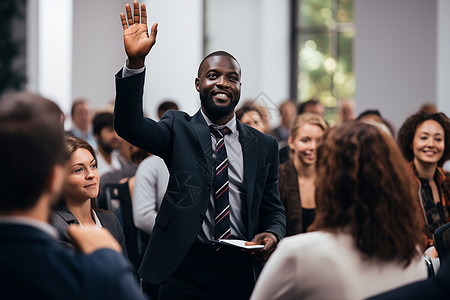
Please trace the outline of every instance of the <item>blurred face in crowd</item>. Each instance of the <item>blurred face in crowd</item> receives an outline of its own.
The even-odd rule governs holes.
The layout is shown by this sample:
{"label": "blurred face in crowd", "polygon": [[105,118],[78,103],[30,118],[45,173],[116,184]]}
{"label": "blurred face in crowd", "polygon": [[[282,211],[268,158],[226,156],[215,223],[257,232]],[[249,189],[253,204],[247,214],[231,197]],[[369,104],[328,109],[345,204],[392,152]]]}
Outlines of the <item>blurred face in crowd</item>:
{"label": "blurred face in crowd", "polygon": [[294,151],[294,160],[298,159],[300,163],[304,165],[308,165],[315,164],[317,157],[317,150],[318,146],[322,143],[323,139],[324,131],[320,126],[306,123],[298,129],[295,137],[289,137],[289,141],[288,139],[290,149]]}
{"label": "blurred face in crowd", "polygon": [[72,117],[72,121],[74,125],[78,128],[83,131],[87,131],[90,128],[92,120],[92,115],[91,110],[89,104],[85,102],[81,102],[75,106]]}
{"label": "blurred face in crowd", "polygon": [[68,175],[64,184],[63,191],[64,197],[68,200],[83,202],[97,197],[99,189],[99,174],[97,168],[97,164],[91,152],[83,148],[79,148],[73,152],[69,161],[67,164]]}
{"label": "blurred face in crowd", "polygon": [[311,104],[313,105],[309,105],[305,106],[304,111],[304,113],[313,113],[319,115],[324,119],[325,111],[324,107],[320,104]]}
{"label": "blurred face in crowd", "polygon": [[282,120],[282,124],[287,128],[288,128],[292,125],[291,124],[297,113],[296,106],[296,105],[291,101],[283,103],[280,107],[280,115]]}
{"label": "blurred face in crowd", "polygon": [[443,127],[437,122],[433,120],[427,120],[420,124],[417,128],[414,136],[412,145],[414,156],[414,161],[423,164],[437,164],[441,158],[444,152],[445,148],[445,133]]}
{"label": "blurred face in crowd", "polygon": [[96,136],[99,148],[101,148],[104,152],[109,153],[110,153],[114,150],[119,148],[120,146],[120,139],[112,126],[108,126],[101,128],[100,135]]}
{"label": "blurred face in crowd", "polygon": [[254,111],[248,111],[242,115],[241,120],[240,118],[241,123],[245,124],[258,130],[259,131],[264,133],[264,125],[261,116],[258,112]]}

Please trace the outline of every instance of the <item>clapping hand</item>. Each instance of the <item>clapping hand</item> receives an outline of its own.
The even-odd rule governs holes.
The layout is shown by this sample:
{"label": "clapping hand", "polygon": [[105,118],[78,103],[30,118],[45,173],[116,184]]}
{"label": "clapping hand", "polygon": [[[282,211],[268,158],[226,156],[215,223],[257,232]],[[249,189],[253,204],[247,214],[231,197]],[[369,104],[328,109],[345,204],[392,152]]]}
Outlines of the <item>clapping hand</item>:
{"label": "clapping hand", "polygon": [[154,45],[156,41],[158,23],[154,23],[151,28],[150,35],[148,34],[147,19],[147,13],[145,4],[141,3],[139,14],[139,5],[138,1],[133,1],[133,8],[134,11],[132,16],[130,4],[126,4],[126,15],[122,12],[120,16],[123,28],[124,44],[125,50],[128,57],[127,63],[127,67],[131,69],[135,69],[143,67],[146,56]]}

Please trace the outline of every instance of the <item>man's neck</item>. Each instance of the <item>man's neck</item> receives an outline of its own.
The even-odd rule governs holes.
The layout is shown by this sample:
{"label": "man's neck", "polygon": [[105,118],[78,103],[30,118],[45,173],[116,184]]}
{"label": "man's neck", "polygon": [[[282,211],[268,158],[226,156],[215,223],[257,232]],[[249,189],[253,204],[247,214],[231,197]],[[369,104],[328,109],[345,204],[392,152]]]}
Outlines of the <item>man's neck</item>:
{"label": "man's neck", "polygon": [[19,210],[5,213],[1,212],[0,211],[0,216],[21,217],[29,218],[32,219],[46,223],[50,222],[49,221],[49,208],[48,204],[49,202],[41,200],[39,201],[38,201],[36,205],[30,209],[26,210],[27,211]]}

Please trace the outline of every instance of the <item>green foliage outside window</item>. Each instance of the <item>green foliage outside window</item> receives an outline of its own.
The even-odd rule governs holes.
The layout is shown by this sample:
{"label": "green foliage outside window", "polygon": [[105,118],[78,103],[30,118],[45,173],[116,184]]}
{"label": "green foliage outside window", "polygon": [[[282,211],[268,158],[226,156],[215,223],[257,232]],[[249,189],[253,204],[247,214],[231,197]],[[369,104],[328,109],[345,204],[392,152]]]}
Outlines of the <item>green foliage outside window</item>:
{"label": "green foliage outside window", "polygon": [[296,89],[297,101],[303,102],[313,97],[319,98],[325,107],[327,120],[332,126],[337,120],[337,110],[341,101],[345,99],[353,99],[355,88],[353,61],[353,43],[355,35],[353,20],[353,0],[296,0],[298,10],[296,14],[296,40],[298,52],[296,66],[297,85]]}

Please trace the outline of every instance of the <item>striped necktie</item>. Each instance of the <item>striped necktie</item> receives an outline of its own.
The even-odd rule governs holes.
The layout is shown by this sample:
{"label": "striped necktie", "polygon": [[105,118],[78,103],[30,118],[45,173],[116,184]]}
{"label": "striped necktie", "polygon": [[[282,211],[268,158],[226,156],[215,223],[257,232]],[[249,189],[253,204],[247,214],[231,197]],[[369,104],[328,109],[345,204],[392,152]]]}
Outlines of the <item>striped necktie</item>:
{"label": "striped necktie", "polygon": [[216,142],[215,149],[215,153],[213,187],[215,210],[215,224],[214,235],[215,239],[226,239],[230,237],[231,233],[230,211],[229,196],[228,164],[228,160],[224,140],[225,135],[232,131],[227,127],[219,128],[210,127],[211,134],[215,137]]}

